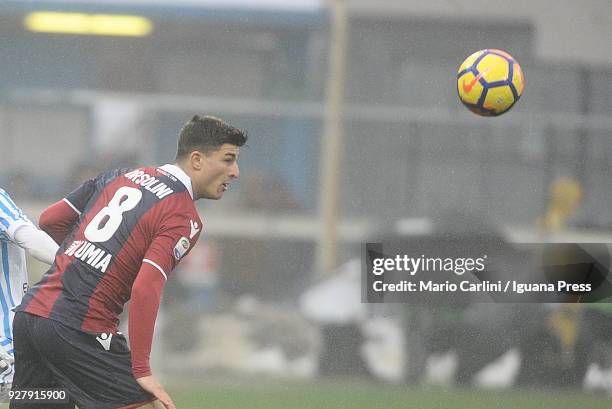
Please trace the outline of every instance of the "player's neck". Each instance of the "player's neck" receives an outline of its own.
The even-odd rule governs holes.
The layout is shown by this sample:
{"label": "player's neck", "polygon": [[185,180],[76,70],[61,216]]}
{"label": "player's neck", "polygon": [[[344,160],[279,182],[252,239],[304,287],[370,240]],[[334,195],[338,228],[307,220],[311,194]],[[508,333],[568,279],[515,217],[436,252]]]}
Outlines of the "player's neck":
{"label": "player's neck", "polygon": [[191,184],[188,188],[191,190],[194,201],[197,200],[195,193],[193,189],[193,179],[192,170],[186,164],[179,161],[177,161],[173,164],[181,170],[188,176],[189,180],[184,182]]}

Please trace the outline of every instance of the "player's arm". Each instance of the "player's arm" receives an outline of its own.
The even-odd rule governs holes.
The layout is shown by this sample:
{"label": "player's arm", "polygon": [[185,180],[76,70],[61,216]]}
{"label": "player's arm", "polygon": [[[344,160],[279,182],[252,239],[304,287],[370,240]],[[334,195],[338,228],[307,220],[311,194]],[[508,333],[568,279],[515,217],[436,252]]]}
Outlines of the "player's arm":
{"label": "player's arm", "polygon": [[159,382],[153,377],[149,363],[156,317],[158,312],[162,291],[169,274],[197,240],[198,234],[191,232],[191,220],[188,215],[173,210],[169,215],[157,215],[157,221],[160,217],[164,220],[147,250],[140,269],[132,288],[128,321],[129,337],[132,356],[132,371],[139,384],[146,390],[153,394],[168,408],[174,407],[170,398]]}
{"label": "player's arm", "polygon": [[166,279],[155,266],[147,262],[143,262],[132,288],[128,320],[128,324],[130,344],[132,355],[132,367],[133,373],[136,379],[151,375],[151,371],[149,361],[156,318],[159,308],[162,291],[165,284]]}
{"label": "player's arm", "polygon": [[132,356],[132,368],[134,376],[141,387],[153,395],[168,409],[174,409],[175,407],[170,397],[161,384],[152,374],[149,362],[155,323],[159,307],[162,292],[166,279],[154,265],[144,262],[133,285],[128,318],[129,339]]}
{"label": "player's arm", "polygon": [[16,230],[14,237],[14,242],[26,250],[39,261],[49,264],[53,264],[55,256],[59,247],[49,235],[35,227],[33,224],[26,224]]}
{"label": "player's arm", "polygon": [[86,181],[80,186],[69,194],[63,199],[47,207],[42,213],[39,219],[39,225],[41,229],[51,236],[56,243],[61,244],[64,240],[78,223],[81,214],[85,208],[95,189],[95,179],[91,179]]}
{"label": "player's arm", "polygon": [[64,200],[61,200],[46,208],[41,214],[39,220],[39,225],[42,230],[52,237],[57,244],[61,244],[78,222],[80,214]]}
{"label": "player's arm", "polygon": [[20,246],[26,250],[33,256],[39,260],[48,264],[52,264],[58,247],[49,236],[37,228],[32,223],[4,190],[0,189],[0,232],[9,240]]}

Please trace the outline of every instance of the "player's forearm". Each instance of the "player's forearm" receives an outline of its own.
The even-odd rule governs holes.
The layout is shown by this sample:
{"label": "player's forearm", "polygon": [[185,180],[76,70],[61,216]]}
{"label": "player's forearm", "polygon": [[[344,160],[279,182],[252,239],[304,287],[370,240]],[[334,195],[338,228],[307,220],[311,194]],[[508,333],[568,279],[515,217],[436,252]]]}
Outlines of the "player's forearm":
{"label": "player's forearm", "polygon": [[38,229],[34,225],[26,224],[17,229],[14,236],[17,244],[28,251],[31,255],[40,261],[49,264],[53,263],[58,246],[49,235]]}
{"label": "player's forearm", "polygon": [[154,330],[155,322],[160,303],[161,293],[165,280],[155,268],[149,264],[143,263],[143,264],[133,285],[128,318],[128,323],[130,346],[132,357],[132,371],[136,379],[151,375],[149,362]]}
{"label": "player's forearm", "polygon": [[71,207],[66,201],[62,200],[53,204],[45,209],[40,216],[39,223],[40,228],[50,236],[52,237],[57,244],[61,244],[63,241],[72,230],[74,226],[79,219],[79,215],[76,210]]}

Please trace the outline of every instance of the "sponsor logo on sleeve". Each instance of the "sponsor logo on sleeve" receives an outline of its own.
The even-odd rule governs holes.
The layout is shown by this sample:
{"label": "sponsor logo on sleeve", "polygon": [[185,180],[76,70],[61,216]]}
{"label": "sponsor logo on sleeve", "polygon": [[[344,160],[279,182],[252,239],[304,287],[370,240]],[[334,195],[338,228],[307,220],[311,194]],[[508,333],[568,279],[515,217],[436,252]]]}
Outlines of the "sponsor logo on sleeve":
{"label": "sponsor logo on sleeve", "polygon": [[186,254],[190,247],[190,243],[189,239],[183,236],[178,241],[175,246],[173,250],[173,254],[176,260],[179,260]]}

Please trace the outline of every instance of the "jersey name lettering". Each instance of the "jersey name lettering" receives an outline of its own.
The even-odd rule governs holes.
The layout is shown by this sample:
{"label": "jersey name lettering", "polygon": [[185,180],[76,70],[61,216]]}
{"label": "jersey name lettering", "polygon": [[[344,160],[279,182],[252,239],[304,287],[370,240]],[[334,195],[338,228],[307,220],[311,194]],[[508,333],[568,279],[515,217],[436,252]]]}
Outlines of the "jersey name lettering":
{"label": "jersey name lettering", "polygon": [[104,273],[108,267],[112,259],[112,255],[107,253],[103,250],[90,242],[85,240],[74,240],[64,253],[69,256],[73,256],[82,261],[99,270]]}
{"label": "jersey name lettering", "polygon": [[154,194],[160,199],[165,197],[174,192],[173,190],[164,183],[160,181],[156,178],[144,172],[143,170],[138,169],[127,173],[124,176],[128,179]]}

